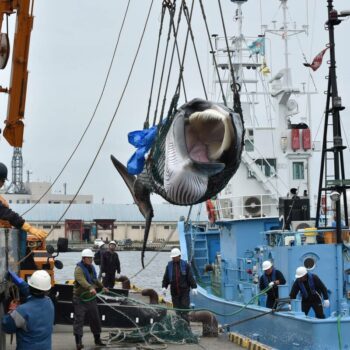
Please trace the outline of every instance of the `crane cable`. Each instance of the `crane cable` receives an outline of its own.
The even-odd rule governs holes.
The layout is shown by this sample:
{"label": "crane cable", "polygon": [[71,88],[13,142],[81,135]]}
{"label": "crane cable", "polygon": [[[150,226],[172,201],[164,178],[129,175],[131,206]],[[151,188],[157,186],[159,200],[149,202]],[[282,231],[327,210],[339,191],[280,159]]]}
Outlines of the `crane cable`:
{"label": "crane cable", "polygon": [[[177,25],[176,29],[173,20],[171,24],[171,25],[173,29],[174,42],[171,56],[171,60],[170,60],[168,73],[167,80],[163,97],[162,106],[161,110],[160,115],[163,116],[165,108],[167,92],[168,92],[169,85],[171,74],[171,69],[173,65],[173,61],[176,48],[176,50],[179,66],[181,66],[181,62],[180,53],[177,41],[178,31],[179,31],[181,18],[183,7],[183,3],[182,1],[181,6],[179,12],[177,24]],[[181,79],[184,93],[185,101],[187,101],[187,97],[186,92],[185,85],[183,77]]]}
{"label": "crane cable", "polygon": [[166,7],[164,3],[162,5],[161,17],[159,30],[158,37],[158,42],[157,44],[156,55],[153,70],[152,80],[151,85],[147,111],[146,115],[146,119],[144,123],[144,129],[150,128],[149,127],[149,117],[152,100],[153,88],[155,79],[156,71],[158,60],[160,44],[160,41],[162,34],[163,25]]}
{"label": "crane cable", "polygon": [[56,222],[52,229],[49,231],[48,236],[55,230],[55,226],[58,224],[68,211],[83,186],[89,175],[96,161],[98,156],[100,153],[112,126],[127,88],[136,62],[146,30],[152,8],[153,6],[154,0],[151,0],[151,4],[150,4],[148,12],[144,26],[138,45],[132,64],[125,83],[120,97],[109,124],[100,145],[86,174],[78,189],[70,202],[67,207],[64,211],[61,216]]}
{"label": "crane cable", "polygon": [[[154,112],[153,122],[153,126],[157,124],[156,123],[158,111],[159,102],[162,88],[164,75],[168,53],[169,46],[172,28],[172,25],[174,17],[176,10],[176,1],[174,1],[172,5],[170,1],[168,2],[167,3],[167,7],[169,11],[170,15],[169,21],[169,25],[166,44],[163,61],[160,79],[158,90],[156,105]],[[171,70],[171,66],[170,64],[170,68]]]}
{"label": "crane cable", "polygon": [[206,18],[205,10],[203,4],[202,0],[199,0],[201,8],[203,20],[204,22],[208,38],[209,44],[210,44],[211,52],[214,64],[221,91],[223,101],[225,106],[227,106],[227,103],[225,95],[223,88],[223,86],[220,75],[217,61],[215,55],[215,53],[212,41],[211,42],[210,34]]}
{"label": "crane cable", "polygon": [[194,6],[194,0],[192,2],[190,16],[188,13],[188,8],[186,4],[185,0],[183,0],[184,4],[184,12],[190,33],[194,51],[200,76],[203,89],[206,100],[208,97],[205,85],[202,71],[201,66],[199,60],[198,52],[196,47],[195,40],[191,24],[191,19]]}
{"label": "crane cable", "polygon": [[96,105],[94,109],[93,113],[78,142],[70,155],[62,168],[54,180],[47,189],[31,207],[20,215],[23,216],[32,210],[45,196],[52,188],[60,177],[66,168],[79,147],[92,123],[95,117],[96,113],[101,101],[105,91],[106,87],[114,61],[119,44],[120,39],[124,26],[128,12],[130,3],[130,0],[128,0],[127,6],[124,14],[122,24],[119,31],[117,39],[109,66],[107,72],[101,92]]}
{"label": "crane cable", "polygon": [[[231,52],[228,41],[227,33],[222,10],[221,1],[222,0],[218,0],[218,4],[220,12],[222,26],[223,26],[224,35],[226,46],[227,53],[229,61],[230,71],[232,82],[232,89],[234,97],[234,106],[235,111],[239,113],[240,117],[241,117],[242,123],[244,122],[242,112],[239,94],[238,89],[235,78],[234,70],[231,57]],[[243,140],[244,138],[244,134],[242,138]]]}

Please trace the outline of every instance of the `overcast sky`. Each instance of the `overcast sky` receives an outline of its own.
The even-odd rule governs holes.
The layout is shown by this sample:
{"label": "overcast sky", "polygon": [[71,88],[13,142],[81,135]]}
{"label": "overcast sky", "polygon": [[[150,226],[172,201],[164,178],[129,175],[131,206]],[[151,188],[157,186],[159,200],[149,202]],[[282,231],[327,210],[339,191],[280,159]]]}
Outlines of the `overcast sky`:
{"label": "overcast sky", "polygon": [[[29,70],[23,151],[24,169],[32,172],[31,181],[53,181],[78,141],[94,110],[106,76],[126,6],[128,0],[106,0],[102,2],[87,0],[62,0],[58,1],[36,0],[34,10],[34,27],[32,33],[29,60]],[[105,144],[92,171],[81,192],[94,195],[95,202],[116,203],[131,203],[132,199],[126,187],[110,162],[110,153],[126,164],[134,149],[127,143],[127,132],[142,128],[146,114],[159,27],[161,0],[155,0],[146,34],[128,87]],[[74,193],[82,181],[96,153],[119,101],[139,40],[151,0],[132,0],[106,92],[91,127],[78,151],[54,188],[54,192],[63,191],[63,183],[67,183],[67,192]],[[303,52],[310,61],[328,43],[328,32],[323,29],[327,13],[327,0],[289,0],[289,14],[298,26],[309,23],[310,27],[309,37],[303,36],[291,46],[290,59],[291,66],[296,68],[296,76],[293,81],[307,82],[308,70],[302,66]],[[346,21],[336,28],[336,48],[339,83],[339,93],[348,109],[342,113],[344,119],[349,119],[350,96],[350,73],[348,39],[350,22]],[[260,24],[271,24],[271,20],[280,20],[279,0],[249,0],[243,7],[245,22],[243,29],[248,36],[260,35]],[[193,24],[202,66],[207,74],[209,48],[198,2],[196,0]],[[188,98],[203,97],[197,69],[194,63],[192,46],[190,44],[184,74]],[[325,63],[313,76],[320,94],[313,98],[313,114],[321,117],[325,101],[327,67]],[[204,0],[211,33],[223,34],[216,0]],[[233,19],[236,6],[231,1],[221,0],[224,12],[228,34],[235,34]],[[2,136],[0,142],[1,161],[11,166],[12,149]],[[267,62],[275,72],[283,67],[283,60],[275,52],[272,58],[267,58]],[[349,0],[335,0],[334,5],[339,10],[350,9]],[[10,68],[9,64],[6,71],[1,73],[1,85],[6,87]],[[5,119],[6,99],[3,95],[0,99],[1,107],[1,120]],[[318,125],[317,120],[312,131],[314,138]],[[169,100],[174,91],[170,88]],[[176,81],[175,69],[172,81]],[[320,132],[316,138],[321,139]]]}

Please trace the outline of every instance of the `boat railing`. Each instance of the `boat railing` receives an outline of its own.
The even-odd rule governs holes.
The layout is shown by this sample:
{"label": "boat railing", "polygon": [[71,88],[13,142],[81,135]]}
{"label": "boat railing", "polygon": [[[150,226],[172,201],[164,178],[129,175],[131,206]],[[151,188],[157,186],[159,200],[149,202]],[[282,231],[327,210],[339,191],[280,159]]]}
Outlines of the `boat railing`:
{"label": "boat railing", "polygon": [[[336,234],[336,228],[333,227],[319,228],[319,229],[313,227],[309,228],[299,229],[295,231],[289,230],[272,230],[263,232],[261,233],[265,236],[266,244],[270,246],[296,246],[312,244],[333,244],[337,243]],[[350,245],[350,232],[348,228],[342,228],[342,237],[344,245]]]}
{"label": "boat railing", "polygon": [[[260,38],[256,37],[240,37],[234,36],[228,38],[231,45],[232,50],[235,51],[234,49],[237,45],[241,45],[241,52],[242,54],[241,58],[241,62],[234,61],[233,64],[237,64],[249,67],[250,68],[255,69],[263,64],[263,55],[252,55],[252,51],[249,49],[248,44],[253,42]],[[228,63],[229,64],[228,60],[227,47],[225,37],[216,36],[214,40],[217,62],[219,67],[229,69]],[[222,64],[228,66],[219,66]]]}
{"label": "boat railing", "polygon": [[272,217],[278,216],[278,203],[276,198],[272,195],[268,194],[264,194],[248,196],[240,196],[234,197],[231,195],[222,194],[219,198],[215,200],[215,206],[216,220],[220,221],[255,218]]}

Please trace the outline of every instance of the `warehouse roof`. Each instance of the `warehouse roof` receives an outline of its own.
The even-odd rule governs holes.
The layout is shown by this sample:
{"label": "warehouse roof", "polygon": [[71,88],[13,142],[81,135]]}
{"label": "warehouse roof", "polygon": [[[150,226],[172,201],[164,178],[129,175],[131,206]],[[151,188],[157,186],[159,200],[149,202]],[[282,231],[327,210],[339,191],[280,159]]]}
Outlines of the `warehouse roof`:
{"label": "warehouse roof", "polygon": [[[92,221],[96,219],[112,219],[123,222],[132,222],[145,221],[135,204],[73,204],[64,216],[61,221],[68,219],[74,219],[86,221]],[[37,222],[50,222],[57,221],[63,215],[69,204],[38,204],[31,209],[27,214],[26,211],[32,207],[32,204],[12,204],[11,209],[21,215],[25,213],[23,216],[26,221]],[[188,217],[189,207],[171,205],[171,204],[153,204],[154,214],[153,221],[164,222],[178,221],[181,216]],[[191,216],[191,220],[202,221],[207,221],[207,215],[205,209],[200,210],[201,205],[197,205],[192,207]]]}

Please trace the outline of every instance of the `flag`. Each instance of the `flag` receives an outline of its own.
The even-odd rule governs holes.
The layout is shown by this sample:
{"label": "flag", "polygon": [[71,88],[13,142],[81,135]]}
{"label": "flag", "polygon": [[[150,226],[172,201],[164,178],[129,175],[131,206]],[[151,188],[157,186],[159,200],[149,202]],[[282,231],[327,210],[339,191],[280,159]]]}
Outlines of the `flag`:
{"label": "flag", "polygon": [[260,54],[264,56],[265,54],[265,37],[260,37],[254,41],[250,44],[248,46],[249,50],[254,54]]}
{"label": "flag", "polygon": [[323,57],[325,53],[328,48],[328,47],[324,49],[313,59],[313,60],[311,64],[307,63],[304,63],[304,66],[309,67],[314,71],[315,71],[320,67],[322,63]]}

